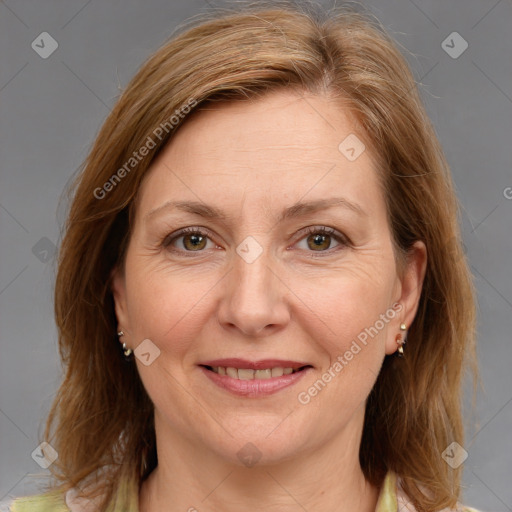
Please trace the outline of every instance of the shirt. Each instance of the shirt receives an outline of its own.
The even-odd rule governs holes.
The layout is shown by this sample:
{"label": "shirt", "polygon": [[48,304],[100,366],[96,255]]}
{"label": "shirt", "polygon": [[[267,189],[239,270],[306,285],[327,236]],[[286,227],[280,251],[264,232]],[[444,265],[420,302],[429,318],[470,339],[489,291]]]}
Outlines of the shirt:
{"label": "shirt", "polygon": [[[76,498],[76,491],[72,489],[66,493],[54,494],[49,493],[13,499],[0,503],[0,512],[91,512],[95,510],[94,505],[88,500]],[[387,474],[381,487],[375,512],[417,512],[399,485],[397,476],[391,470]],[[139,512],[138,503],[138,489],[133,485],[132,487],[126,487],[127,505],[122,507],[117,507],[110,512]],[[477,510],[466,506],[459,505],[454,509],[445,509],[441,512],[478,512]]]}

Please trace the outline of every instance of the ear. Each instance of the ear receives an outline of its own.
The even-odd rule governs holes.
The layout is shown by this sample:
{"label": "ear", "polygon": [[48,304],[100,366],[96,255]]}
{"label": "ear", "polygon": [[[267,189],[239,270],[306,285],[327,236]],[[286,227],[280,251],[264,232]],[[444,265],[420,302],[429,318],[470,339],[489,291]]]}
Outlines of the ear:
{"label": "ear", "polygon": [[125,277],[124,272],[125,271],[116,266],[112,270],[110,274],[110,286],[113,296],[115,307],[115,311],[118,327],[117,331],[122,330],[126,333],[130,332],[129,318],[127,304],[127,299]]}
{"label": "ear", "polygon": [[386,342],[386,355],[394,353],[398,348],[396,341],[396,335],[400,333],[400,324],[404,323],[409,328],[415,317],[419,305],[427,263],[427,252],[425,244],[421,241],[416,241],[411,248],[408,254],[405,268],[403,269],[402,276],[398,278],[399,282],[399,297],[396,302],[401,304],[402,308],[396,315],[397,324],[390,324],[391,331]]}

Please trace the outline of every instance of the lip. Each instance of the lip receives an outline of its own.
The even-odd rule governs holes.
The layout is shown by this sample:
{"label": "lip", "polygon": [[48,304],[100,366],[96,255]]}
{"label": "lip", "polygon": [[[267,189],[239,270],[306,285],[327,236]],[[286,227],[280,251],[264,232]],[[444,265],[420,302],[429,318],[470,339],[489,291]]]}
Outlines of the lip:
{"label": "lip", "polygon": [[304,366],[313,366],[306,362],[302,362],[286,360],[272,359],[268,359],[257,361],[251,361],[238,358],[228,358],[226,359],[219,359],[207,361],[199,363],[200,366],[223,367],[231,367],[239,369],[251,369],[255,370],[278,367],[298,369]]}
{"label": "lip", "polygon": [[[222,359],[212,360],[200,363],[199,368],[208,379],[220,388],[229,392],[237,396],[250,397],[264,397],[278,392],[295,384],[313,369],[312,365],[295,361],[271,359],[267,359],[258,361],[250,361],[238,358],[230,358],[228,359]],[[227,375],[220,375],[206,367],[218,367],[216,366],[256,370],[260,369],[280,367],[298,369],[304,367],[302,370],[286,375],[264,379],[243,380],[230,377]]]}

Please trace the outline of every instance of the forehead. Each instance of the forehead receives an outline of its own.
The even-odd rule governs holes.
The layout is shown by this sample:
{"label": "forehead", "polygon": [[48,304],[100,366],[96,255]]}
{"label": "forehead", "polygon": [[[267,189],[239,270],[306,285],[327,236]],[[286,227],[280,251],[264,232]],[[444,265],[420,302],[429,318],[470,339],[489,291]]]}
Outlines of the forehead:
{"label": "forehead", "polygon": [[142,215],[171,199],[187,199],[236,208],[239,215],[241,204],[246,209],[268,211],[275,207],[286,206],[302,198],[309,201],[329,196],[336,192],[354,201],[366,203],[369,213],[382,207],[383,201],[372,156],[367,148],[355,159],[347,159],[346,146],[354,146],[357,155],[362,149],[363,134],[359,132],[352,116],[340,101],[321,96],[300,94],[288,91],[279,91],[248,101],[221,102],[210,104],[192,114],[180,128],[152,165],[142,185],[138,210]]}

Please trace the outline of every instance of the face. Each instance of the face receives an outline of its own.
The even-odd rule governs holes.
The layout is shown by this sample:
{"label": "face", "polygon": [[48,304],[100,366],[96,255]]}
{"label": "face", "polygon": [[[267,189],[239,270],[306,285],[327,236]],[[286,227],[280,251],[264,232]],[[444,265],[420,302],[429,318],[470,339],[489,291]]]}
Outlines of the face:
{"label": "face", "polygon": [[252,443],[264,463],[289,459],[347,439],[357,440],[362,428],[365,401],[376,379],[385,355],[396,351],[400,323],[412,323],[420,294],[425,265],[424,246],[419,242],[403,274],[398,274],[387,220],[385,200],[369,149],[354,159],[341,142],[357,128],[338,101],[315,95],[300,96],[289,91],[274,93],[253,101],[224,103],[196,113],[182,127],[153,164],[142,185],[124,269],[115,269],[112,283],[118,323],[128,347],[139,349],[135,362],[144,385],[155,406],[156,434],[190,443],[210,455],[241,465],[240,450]]}

